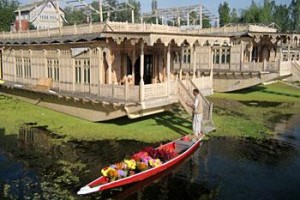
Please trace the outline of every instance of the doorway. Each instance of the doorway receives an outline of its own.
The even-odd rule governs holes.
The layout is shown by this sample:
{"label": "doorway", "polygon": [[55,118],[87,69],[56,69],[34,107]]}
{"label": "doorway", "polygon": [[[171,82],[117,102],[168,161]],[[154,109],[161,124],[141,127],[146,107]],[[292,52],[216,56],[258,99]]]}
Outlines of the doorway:
{"label": "doorway", "polygon": [[[151,84],[153,69],[153,56],[151,55],[144,55],[144,83],[147,84]],[[135,85],[139,85],[141,77],[140,74],[140,59],[139,57],[135,63],[134,69],[135,71]]]}

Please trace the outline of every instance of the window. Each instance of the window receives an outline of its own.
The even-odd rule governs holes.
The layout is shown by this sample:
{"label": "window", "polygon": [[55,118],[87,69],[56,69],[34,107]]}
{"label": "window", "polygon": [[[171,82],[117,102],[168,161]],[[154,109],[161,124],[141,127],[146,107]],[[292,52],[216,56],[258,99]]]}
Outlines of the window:
{"label": "window", "polygon": [[185,49],[183,52],[183,63],[186,64],[190,64],[191,62],[191,50],[189,49]]}
{"label": "window", "polygon": [[23,69],[22,62],[22,58],[16,58],[16,76],[18,77],[22,77],[23,75]]}
{"label": "window", "polygon": [[80,83],[89,84],[90,82],[90,63],[89,59],[77,59],[75,62],[75,81],[76,83]]}
{"label": "window", "polygon": [[174,57],[174,62],[176,63],[180,63],[180,57],[178,53],[179,52],[175,52]]}
{"label": "window", "polygon": [[24,76],[28,78],[32,77],[31,76],[31,62],[30,58],[24,58]]}
{"label": "window", "polygon": [[230,47],[224,47],[226,46],[218,47],[220,46],[215,46],[213,50],[213,63],[216,64],[229,64],[230,62]]}
{"label": "window", "polygon": [[77,83],[81,83],[81,61],[80,60],[76,60],[75,63],[75,82]]}
{"label": "window", "polygon": [[84,64],[84,83],[90,83],[90,61],[88,60],[86,61],[85,59]]}
{"label": "window", "polygon": [[47,62],[47,66],[48,78],[52,78],[54,80],[52,81],[58,82],[60,79],[59,62],[57,59],[48,59]]}

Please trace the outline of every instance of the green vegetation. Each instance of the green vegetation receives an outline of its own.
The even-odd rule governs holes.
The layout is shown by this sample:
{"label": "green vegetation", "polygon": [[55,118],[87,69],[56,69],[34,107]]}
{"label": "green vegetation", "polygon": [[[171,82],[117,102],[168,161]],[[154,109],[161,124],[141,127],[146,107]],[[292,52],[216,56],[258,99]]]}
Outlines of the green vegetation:
{"label": "green vegetation", "polygon": [[277,4],[276,1],[264,0],[262,5],[258,4],[254,1],[252,1],[250,6],[242,10],[238,17],[237,11],[234,7],[231,11],[229,4],[226,2],[220,4],[218,10],[220,17],[220,25],[223,26],[229,23],[263,23],[268,25],[274,22],[280,27],[281,31],[289,31],[287,30],[300,31],[300,22],[299,24],[300,16],[300,0],[292,0],[290,5],[284,4]]}
{"label": "green vegetation", "polygon": [[10,0],[12,1],[5,0],[1,0],[0,3],[0,11],[1,15],[0,20],[0,31],[10,31],[10,24],[14,21],[15,17],[13,12],[16,10],[19,4],[20,3],[16,0]]}
{"label": "green vegetation", "polygon": [[219,136],[241,136],[262,137],[272,132],[273,124],[283,118],[287,118],[295,114],[300,114],[300,90],[294,87],[281,83],[276,83],[271,85],[263,86],[262,85],[241,91],[229,93],[220,93],[214,94],[211,98],[214,104],[214,121],[218,131],[210,135]]}
{"label": "green vegetation", "polygon": [[[0,119],[0,129],[5,127],[5,134],[16,135],[23,123],[34,122],[41,126],[48,125],[48,129],[58,134],[65,135],[67,139],[90,140],[116,139],[118,140],[129,139],[146,142],[154,142],[170,140],[191,133],[191,123],[187,115],[178,112],[175,114],[167,112],[138,119],[133,120],[126,117],[106,122],[93,123],[43,108],[17,100],[17,99],[0,95],[0,108],[1,112]],[[209,98],[214,102],[214,122],[217,128],[216,132],[210,133],[211,136],[241,136],[262,137],[271,132],[272,124],[277,121],[282,117],[286,117],[300,113],[300,90],[294,87],[281,83],[264,86],[259,86],[237,92],[227,93],[218,93]]]}
{"label": "green vegetation", "polygon": [[151,142],[164,141],[180,137],[182,135],[191,133],[191,124],[190,122],[172,114],[173,113],[164,113],[138,119],[132,120],[126,117],[112,121],[95,123],[80,119],[43,108],[24,102],[17,100],[17,99],[0,95],[0,108],[1,112],[0,119],[0,129],[5,127],[5,134],[17,134],[19,129],[24,123],[35,122],[40,126],[48,125],[48,129],[60,134],[67,136],[67,139],[92,140],[113,139],[131,139],[146,142]]}

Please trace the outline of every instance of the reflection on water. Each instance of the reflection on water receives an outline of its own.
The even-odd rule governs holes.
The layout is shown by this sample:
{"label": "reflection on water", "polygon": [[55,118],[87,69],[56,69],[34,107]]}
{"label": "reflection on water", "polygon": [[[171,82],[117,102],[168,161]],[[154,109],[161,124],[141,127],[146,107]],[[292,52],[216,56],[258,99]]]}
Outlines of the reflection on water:
{"label": "reflection on water", "polygon": [[[283,119],[275,125],[274,129],[278,134],[269,139],[258,140],[247,138],[242,139],[212,138],[208,141],[188,159],[171,170],[158,175],[148,180],[120,188],[85,196],[77,196],[76,193],[79,188],[99,176],[101,168],[118,161],[147,146],[154,146],[159,144],[147,144],[134,141],[117,141],[113,140],[101,141],[74,141],[66,142],[54,134],[49,134],[45,128],[35,127],[31,125],[23,127],[20,131],[18,139],[18,151],[13,152],[14,159],[6,153],[0,151],[0,198],[20,199],[24,197],[42,199],[140,199],[237,199],[300,199],[300,193],[297,188],[300,178],[300,119],[298,115],[291,118]],[[13,140],[0,133],[0,140],[1,148],[4,148],[1,141]],[[15,161],[17,159],[23,162]]]}

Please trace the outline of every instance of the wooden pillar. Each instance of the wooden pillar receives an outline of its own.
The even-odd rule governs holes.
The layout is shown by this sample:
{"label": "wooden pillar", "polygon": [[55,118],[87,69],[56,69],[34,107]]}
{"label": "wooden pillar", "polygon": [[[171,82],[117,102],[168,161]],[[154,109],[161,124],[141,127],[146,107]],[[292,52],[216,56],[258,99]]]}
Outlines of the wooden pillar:
{"label": "wooden pillar", "polygon": [[169,43],[167,47],[167,95],[171,94],[170,93],[170,76],[171,60],[171,51],[170,53],[171,49],[171,44]]}
{"label": "wooden pillar", "polygon": [[41,75],[42,73],[41,78],[47,78],[47,50],[45,49],[43,49],[43,60],[42,67],[41,71],[42,69],[41,73]]}
{"label": "wooden pillar", "polygon": [[92,71],[92,58],[93,54],[92,56],[93,51],[90,46],[89,51],[89,63],[86,64],[88,64],[89,74],[88,80],[89,88],[89,94],[90,94],[92,93],[91,88],[91,84],[93,80],[92,75],[93,74]]}
{"label": "wooden pillar", "polygon": [[194,46],[193,51],[193,77],[191,78],[195,79],[196,78],[195,73],[196,75],[196,46]]}
{"label": "wooden pillar", "polygon": [[289,39],[288,46],[288,61],[292,60],[291,59],[290,50],[290,41]]}
{"label": "wooden pillar", "polygon": [[72,57],[71,56],[72,62],[72,84],[73,90],[75,93],[76,87],[75,86],[76,82],[75,75],[76,77],[75,64],[75,59]]}
{"label": "wooden pillar", "polygon": [[140,62],[140,102],[143,102],[144,100],[144,82],[143,78],[144,74],[144,41],[142,41],[141,44]]}
{"label": "wooden pillar", "polygon": [[23,50],[21,50],[21,54],[22,66],[22,84],[24,84],[24,79],[25,75],[24,71],[25,73],[24,64],[25,64],[24,59],[24,54]]}
{"label": "wooden pillar", "polygon": [[3,78],[3,71],[2,73],[3,69],[3,60],[2,62],[3,55],[3,51],[4,50],[0,49],[0,80],[4,79]]}
{"label": "wooden pillar", "polygon": [[242,71],[242,67],[244,58],[243,53],[244,55],[244,46],[242,41],[241,40],[240,49],[240,71]]}
{"label": "wooden pillar", "polygon": [[132,72],[132,77],[134,82],[135,80],[135,64],[136,56],[135,47],[134,45],[133,49],[131,62],[132,64],[132,71],[131,69]]}
{"label": "wooden pillar", "polygon": [[181,54],[180,65],[179,76],[179,80],[182,80],[182,70],[183,64],[184,50],[183,45],[181,45]]}
{"label": "wooden pillar", "polygon": [[253,48],[252,45],[250,49],[249,62],[252,63],[252,56]]}
{"label": "wooden pillar", "polygon": [[102,74],[103,70],[102,72],[103,68],[103,55],[102,51],[100,47],[97,47],[98,64],[98,96],[101,96],[101,85],[103,82],[103,72]]}
{"label": "wooden pillar", "polygon": [[211,84],[213,88],[213,56],[214,56],[212,52],[212,47],[211,46],[207,47],[209,48],[209,62],[208,60],[209,64],[210,74]]}
{"label": "wooden pillar", "polygon": [[54,78],[58,78],[57,82],[56,82],[59,92],[61,88],[60,81],[61,77],[62,79],[61,67],[59,66],[62,66],[61,59],[61,50],[59,49],[57,49],[57,55],[58,65],[56,67],[58,68],[58,72],[57,74],[57,69],[53,69],[56,70],[55,75],[56,73],[56,77]]}

